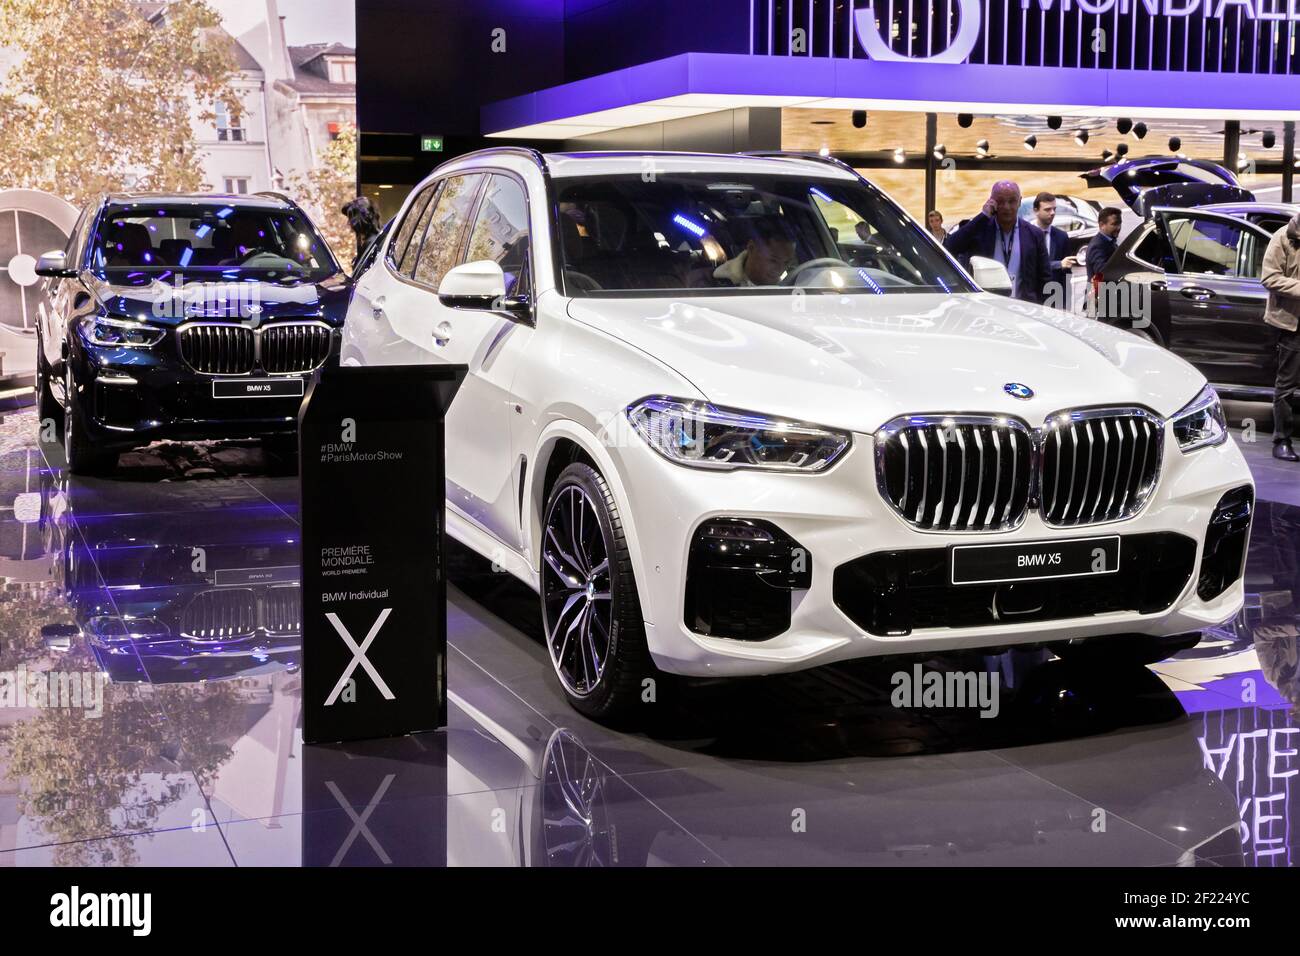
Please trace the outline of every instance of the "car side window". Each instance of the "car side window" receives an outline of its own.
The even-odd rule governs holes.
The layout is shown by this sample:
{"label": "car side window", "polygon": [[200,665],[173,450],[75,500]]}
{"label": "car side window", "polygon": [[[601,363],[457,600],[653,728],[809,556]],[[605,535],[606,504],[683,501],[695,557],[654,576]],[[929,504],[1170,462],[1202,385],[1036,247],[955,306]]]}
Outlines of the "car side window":
{"label": "car side window", "polygon": [[443,276],[456,263],[472,206],[479,185],[483,177],[481,173],[449,177],[435,202],[431,204],[432,212],[414,266],[412,277],[415,281],[436,290]]}
{"label": "car side window", "polygon": [[409,206],[406,214],[400,225],[387,253],[388,263],[400,273],[413,235],[420,235],[416,229],[440,183],[435,182],[424,188],[414,199]]}
{"label": "car side window", "polygon": [[531,290],[530,245],[527,199],[524,189],[515,179],[497,174],[491,177],[478,210],[464,261],[492,260],[500,265],[505,275],[505,295],[510,296],[529,295]]}
{"label": "car side window", "polygon": [[1169,246],[1161,230],[1155,227],[1150,227],[1148,233],[1133,249],[1132,257],[1147,265],[1169,271],[1177,271],[1177,267],[1170,253]]}
{"label": "car side window", "polygon": [[1178,258],[1180,272],[1187,274],[1237,276],[1239,269],[1239,254],[1244,228],[1239,225],[1215,219],[1175,216],[1168,219],[1170,237]]}

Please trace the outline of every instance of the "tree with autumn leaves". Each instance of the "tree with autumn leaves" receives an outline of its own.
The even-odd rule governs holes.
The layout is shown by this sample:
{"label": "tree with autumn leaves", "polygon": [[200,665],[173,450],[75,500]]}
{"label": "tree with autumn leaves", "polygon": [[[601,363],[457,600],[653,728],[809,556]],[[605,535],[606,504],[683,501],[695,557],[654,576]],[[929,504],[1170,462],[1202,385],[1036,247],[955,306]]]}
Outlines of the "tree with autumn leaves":
{"label": "tree with autumn leaves", "polygon": [[79,206],[101,191],[122,191],[134,176],[132,189],[189,192],[205,189],[191,115],[191,103],[198,104],[198,122],[214,122],[218,102],[238,116],[239,102],[231,81],[237,73],[233,47],[214,10],[201,0],[172,0],[159,17],[160,4],[144,4],[127,0],[0,0],[0,44],[10,68],[0,80],[0,157],[4,158],[0,187],[25,187],[49,191]]}
{"label": "tree with autumn leaves", "polygon": [[337,136],[321,149],[314,169],[289,176],[286,185],[291,195],[302,204],[342,265],[347,267],[357,250],[355,238],[341,207],[357,196],[357,166],[358,132],[356,126],[350,124],[343,127]]}

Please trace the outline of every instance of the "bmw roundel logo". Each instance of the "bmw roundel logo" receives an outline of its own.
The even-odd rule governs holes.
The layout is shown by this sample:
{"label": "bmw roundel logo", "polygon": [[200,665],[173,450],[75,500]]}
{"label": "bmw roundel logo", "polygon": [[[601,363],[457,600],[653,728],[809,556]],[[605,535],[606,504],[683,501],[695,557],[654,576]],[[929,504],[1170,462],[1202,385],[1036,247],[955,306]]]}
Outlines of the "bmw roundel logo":
{"label": "bmw roundel logo", "polygon": [[1017,399],[1027,400],[1033,397],[1035,393],[1031,388],[1024,384],[1011,382],[1004,385],[1004,389],[1006,393]]}

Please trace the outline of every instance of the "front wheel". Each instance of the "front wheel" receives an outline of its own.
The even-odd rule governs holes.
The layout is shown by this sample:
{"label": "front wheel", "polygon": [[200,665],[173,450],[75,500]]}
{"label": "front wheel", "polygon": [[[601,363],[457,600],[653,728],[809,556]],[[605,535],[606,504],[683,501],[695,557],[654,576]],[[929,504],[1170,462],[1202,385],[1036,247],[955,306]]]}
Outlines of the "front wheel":
{"label": "front wheel", "polygon": [[84,420],[85,413],[80,399],[77,395],[72,371],[69,366],[65,379],[65,390],[63,438],[65,457],[69,472],[75,475],[92,475],[101,473],[116,463],[117,454],[98,447],[86,430]]}
{"label": "front wheel", "polygon": [[549,655],[562,686],[572,706],[585,715],[607,721],[627,720],[641,699],[647,682],[660,676],[649,655],[640,604],[622,524],[616,504],[604,477],[587,463],[575,462],[562,470],[549,494],[543,522],[541,591],[544,626]]}
{"label": "front wheel", "polygon": [[37,364],[36,381],[38,404],[38,428],[41,442],[51,441],[56,443],[62,439],[63,417],[63,409],[52,392],[52,370],[45,359],[42,341],[38,334],[37,345]]}

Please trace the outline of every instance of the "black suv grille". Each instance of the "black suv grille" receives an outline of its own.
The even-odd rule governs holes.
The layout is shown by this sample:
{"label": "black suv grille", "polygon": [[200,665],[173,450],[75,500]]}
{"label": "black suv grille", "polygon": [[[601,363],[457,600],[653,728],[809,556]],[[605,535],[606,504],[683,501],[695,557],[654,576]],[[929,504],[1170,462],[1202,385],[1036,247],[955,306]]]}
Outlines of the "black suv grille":
{"label": "black suv grille", "polygon": [[255,337],[252,329],[243,326],[214,324],[194,324],[181,329],[179,339],[182,358],[194,370],[204,374],[239,375],[252,371],[255,361]]}
{"label": "black suv grille", "polygon": [[182,328],[179,336],[181,355],[187,364],[197,372],[216,375],[244,375],[258,368],[270,374],[304,373],[314,370],[327,360],[332,347],[332,331],[327,325],[313,322],[292,322],[266,326],[258,330],[238,325],[210,323],[196,323]]}
{"label": "black suv grille", "polygon": [[331,330],[323,325],[309,324],[268,325],[260,331],[259,353],[261,367],[269,373],[290,373],[311,371],[324,363],[329,354],[331,345]]}

